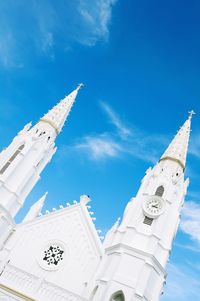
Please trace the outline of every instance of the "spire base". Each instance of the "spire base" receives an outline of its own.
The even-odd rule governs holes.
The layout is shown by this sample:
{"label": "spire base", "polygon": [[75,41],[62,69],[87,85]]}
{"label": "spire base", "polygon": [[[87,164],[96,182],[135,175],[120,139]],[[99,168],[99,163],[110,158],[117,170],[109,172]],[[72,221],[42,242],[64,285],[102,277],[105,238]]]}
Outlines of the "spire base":
{"label": "spire base", "polygon": [[48,124],[53,127],[56,132],[56,134],[59,134],[59,131],[56,125],[50,120],[44,119],[42,117],[42,120],[41,118],[39,122],[43,122]]}
{"label": "spire base", "polygon": [[158,161],[161,162],[162,161],[169,160],[175,162],[179,164],[183,170],[184,172],[185,168],[185,167],[183,163],[179,160],[175,158],[168,156],[162,158]]}

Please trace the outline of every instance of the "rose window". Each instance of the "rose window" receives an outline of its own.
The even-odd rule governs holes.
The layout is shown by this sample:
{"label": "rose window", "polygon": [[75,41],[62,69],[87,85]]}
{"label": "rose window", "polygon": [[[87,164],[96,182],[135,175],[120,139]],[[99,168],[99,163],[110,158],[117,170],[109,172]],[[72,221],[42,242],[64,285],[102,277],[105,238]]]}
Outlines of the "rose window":
{"label": "rose window", "polygon": [[51,245],[47,247],[44,251],[44,254],[43,261],[45,261],[47,265],[51,267],[56,266],[60,265],[59,264],[63,259],[64,252],[63,248],[59,245],[54,244],[56,245],[51,244]]}

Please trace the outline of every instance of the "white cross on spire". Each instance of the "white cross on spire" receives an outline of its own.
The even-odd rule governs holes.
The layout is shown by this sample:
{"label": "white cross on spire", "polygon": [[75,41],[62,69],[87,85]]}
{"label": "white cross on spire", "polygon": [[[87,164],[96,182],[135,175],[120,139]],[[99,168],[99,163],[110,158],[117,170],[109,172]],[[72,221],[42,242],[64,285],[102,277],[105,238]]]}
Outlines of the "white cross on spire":
{"label": "white cross on spire", "polygon": [[83,86],[84,88],[84,85],[85,84],[82,83],[78,84],[77,88],[78,92]]}
{"label": "white cross on spire", "polygon": [[188,112],[189,116],[189,119],[191,119],[193,115],[195,115],[196,114],[194,110],[192,110]]}

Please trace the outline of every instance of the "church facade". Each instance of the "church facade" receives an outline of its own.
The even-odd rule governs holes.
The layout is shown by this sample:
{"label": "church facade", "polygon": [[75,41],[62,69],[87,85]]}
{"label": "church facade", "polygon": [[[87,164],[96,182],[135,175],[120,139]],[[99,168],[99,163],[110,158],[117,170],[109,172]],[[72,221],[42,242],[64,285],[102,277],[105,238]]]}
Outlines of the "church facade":
{"label": "church facade", "polygon": [[160,300],[166,278],[166,265],[172,248],[172,244],[180,222],[180,213],[184,200],[189,182],[184,176],[185,165],[191,126],[192,112],[155,166],[147,170],[137,194],[127,203],[121,223],[119,219],[108,232],[103,243],[94,225],[89,206],[89,197],[85,195],[80,196],[80,201],[73,204],[41,215],[41,211],[45,201],[46,194],[39,199],[30,209],[28,213],[20,224],[15,224],[15,216],[22,207],[27,197],[39,179],[42,171],[52,158],[56,150],[55,141],[69,115],[81,86],[76,89],[62,100],[40,119],[36,125],[28,124],[18,133],[9,146],[0,153],[0,301],[15,301],[19,300],[40,301],[134,301],[138,300],[153,301]]}

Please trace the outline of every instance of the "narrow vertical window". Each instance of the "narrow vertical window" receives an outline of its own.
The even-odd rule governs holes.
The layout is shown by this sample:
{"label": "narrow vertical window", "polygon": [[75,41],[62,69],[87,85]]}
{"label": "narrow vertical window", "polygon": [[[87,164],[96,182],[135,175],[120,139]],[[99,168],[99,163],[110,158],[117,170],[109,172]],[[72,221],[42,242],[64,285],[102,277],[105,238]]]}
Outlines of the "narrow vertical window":
{"label": "narrow vertical window", "polygon": [[7,169],[13,161],[18,155],[22,150],[23,149],[25,145],[24,144],[18,147],[18,148],[14,153],[4,165],[0,170],[0,174],[3,174]]}
{"label": "narrow vertical window", "polygon": [[163,186],[159,186],[156,190],[155,195],[162,197],[164,193],[164,187]]}
{"label": "narrow vertical window", "polygon": [[24,145],[19,146],[18,150],[21,151],[24,147],[26,145],[22,144]]}

